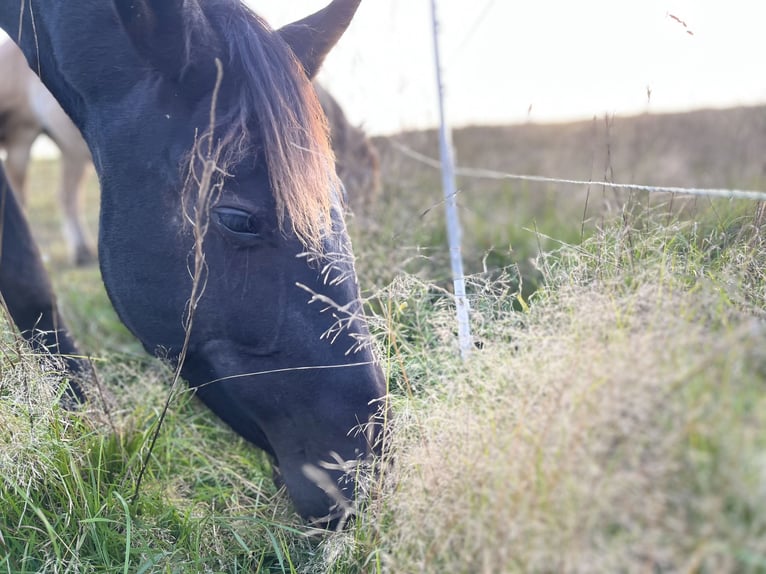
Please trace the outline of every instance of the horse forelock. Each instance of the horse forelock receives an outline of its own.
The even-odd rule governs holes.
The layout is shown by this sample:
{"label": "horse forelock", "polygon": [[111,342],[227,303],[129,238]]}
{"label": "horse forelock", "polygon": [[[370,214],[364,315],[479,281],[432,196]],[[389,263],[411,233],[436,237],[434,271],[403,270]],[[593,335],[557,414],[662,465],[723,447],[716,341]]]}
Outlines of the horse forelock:
{"label": "horse forelock", "polygon": [[223,67],[225,89],[234,89],[233,102],[216,121],[227,149],[222,153],[229,163],[244,161],[256,148],[265,161],[276,206],[278,222],[283,231],[292,231],[306,247],[321,250],[325,236],[332,233],[331,211],[341,187],[335,171],[327,121],[311,84],[293,53],[281,37],[258,16],[238,2],[222,0],[204,4],[205,18],[216,31],[226,57]]}

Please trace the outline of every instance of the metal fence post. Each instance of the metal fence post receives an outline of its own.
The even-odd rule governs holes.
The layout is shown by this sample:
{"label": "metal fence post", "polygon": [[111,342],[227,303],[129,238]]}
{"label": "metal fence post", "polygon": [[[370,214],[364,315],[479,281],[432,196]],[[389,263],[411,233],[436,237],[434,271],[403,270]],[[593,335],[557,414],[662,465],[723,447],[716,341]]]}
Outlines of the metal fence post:
{"label": "metal fence post", "polygon": [[438,94],[440,129],[440,148],[443,189],[445,200],[446,218],[457,315],[460,355],[464,360],[472,347],[469,315],[470,308],[466,293],[461,247],[461,229],[457,210],[454,155],[450,129],[447,124],[445,110],[444,86],[442,75],[439,34],[439,25],[436,0],[431,0],[433,27],[433,38],[436,78]]}

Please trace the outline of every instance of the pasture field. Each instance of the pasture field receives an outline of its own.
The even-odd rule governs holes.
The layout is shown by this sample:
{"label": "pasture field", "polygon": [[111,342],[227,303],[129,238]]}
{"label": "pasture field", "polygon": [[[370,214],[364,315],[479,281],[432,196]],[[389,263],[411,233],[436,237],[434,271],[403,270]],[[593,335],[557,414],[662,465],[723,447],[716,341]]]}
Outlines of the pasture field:
{"label": "pasture field", "polygon": [[[170,369],[146,355],[120,324],[109,305],[95,268],[73,269],[67,265],[53,197],[56,162],[37,162],[32,175],[29,212],[59,292],[61,308],[81,344],[95,359],[104,396],[83,413],[65,413],[56,404],[56,366],[32,358],[5,324],[0,344],[0,572],[145,573],[252,572],[349,573],[674,572],[766,573],[766,230],[763,210],[755,203],[618,193],[598,184],[587,190],[496,181],[460,180],[459,188],[476,349],[464,363],[458,358],[438,173],[402,154],[401,147],[436,156],[433,133],[415,133],[380,141],[385,189],[373,209],[349,217],[360,280],[378,350],[390,387],[389,454],[365,483],[357,520],[342,532],[328,534],[309,531],[274,486],[267,458],[238,438],[182,388],[175,392],[136,500],[136,481],[169,391]],[[629,148],[642,159],[619,156],[620,142],[609,138],[593,145],[590,159],[560,157],[554,175],[640,181],[655,184],[680,182],[651,180],[651,147]],[[472,128],[455,133],[460,164],[536,174],[547,167],[512,158],[519,134],[502,128]],[[733,153],[724,175],[707,174],[694,159],[675,159],[687,170],[681,183],[763,188],[766,180],[758,170],[739,170]],[[96,230],[96,177],[89,182],[89,222]],[[528,146],[544,146],[535,127],[527,127]],[[717,133],[721,151],[733,149],[732,134]],[[565,126],[551,136],[558,141],[577,127]],[[645,171],[619,173],[623,161]],[[665,148],[656,154],[672,164]]]}

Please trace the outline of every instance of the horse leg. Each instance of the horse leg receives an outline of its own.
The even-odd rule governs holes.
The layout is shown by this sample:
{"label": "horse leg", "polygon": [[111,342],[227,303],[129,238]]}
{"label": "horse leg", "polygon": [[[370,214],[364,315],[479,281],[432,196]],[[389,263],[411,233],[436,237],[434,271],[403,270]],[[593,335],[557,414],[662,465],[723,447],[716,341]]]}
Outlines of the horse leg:
{"label": "horse leg", "polygon": [[22,206],[26,204],[26,178],[27,170],[31,154],[31,148],[34,141],[38,134],[34,131],[30,130],[24,130],[15,134],[13,139],[6,147],[7,155],[5,164],[6,174],[11,187],[16,194],[19,202]]}
{"label": "horse leg", "polygon": [[61,177],[58,191],[58,195],[63,214],[63,231],[69,248],[71,260],[77,265],[84,265],[94,261],[95,257],[88,234],[81,219],[81,211],[80,207],[82,202],[83,181],[90,159],[80,154],[70,154],[62,148],[61,167]]}
{"label": "horse leg", "polygon": [[87,231],[81,217],[83,182],[86,170],[91,161],[90,152],[78,129],[56,104],[56,114],[49,113],[45,124],[47,132],[61,150],[61,174],[58,195],[63,214],[62,226],[72,260],[77,266],[94,262],[95,256]]}
{"label": "horse leg", "polygon": [[68,398],[81,404],[86,399],[79,382],[93,375],[92,367],[77,347],[58,312],[50,281],[24,215],[1,170],[0,171],[0,223],[2,227],[0,237],[0,295],[11,317],[21,333],[35,351],[59,354],[70,377],[67,392]]}

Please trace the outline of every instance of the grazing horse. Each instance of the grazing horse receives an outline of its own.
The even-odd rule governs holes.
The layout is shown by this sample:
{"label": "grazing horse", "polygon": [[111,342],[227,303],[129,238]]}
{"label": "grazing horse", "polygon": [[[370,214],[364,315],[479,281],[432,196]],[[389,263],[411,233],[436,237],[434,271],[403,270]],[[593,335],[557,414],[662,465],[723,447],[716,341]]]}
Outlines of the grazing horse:
{"label": "grazing horse", "polygon": [[57,145],[61,151],[61,172],[57,196],[63,212],[63,228],[72,261],[79,265],[91,262],[95,257],[89,237],[80,215],[80,189],[87,168],[91,161],[90,153],[78,130],[61,108],[55,99],[30,69],[22,54],[11,41],[0,45],[0,73],[7,79],[0,84],[0,149],[5,149],[7,156],[5,164],[8,179],[22,204],[26,201],[26,173],[30,157],[32,144],[41,133],[46,133]]}
{"label": "grazing horse", "polygon": [[374,452],[385,393],[384,379],[370,348],[339,193],[326,125],[310,81],[355,14],[361,0],[336,0],[312,15],[275,31],[238,0],[6,0],[0,3],[0,23],[87,140],[101,184],[99,263],[106,290],[120,318],[149,352],[174,362],[197,396],[235,431],[270,454],[298,512],[309,520],[330,525],[352,510],[356,484],[353,466]]}

